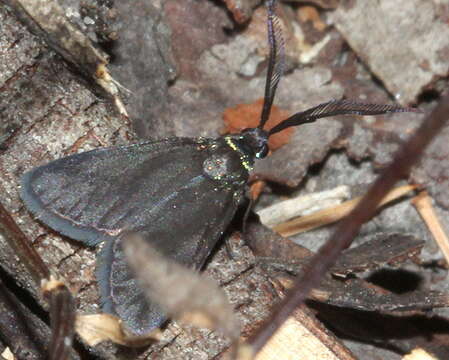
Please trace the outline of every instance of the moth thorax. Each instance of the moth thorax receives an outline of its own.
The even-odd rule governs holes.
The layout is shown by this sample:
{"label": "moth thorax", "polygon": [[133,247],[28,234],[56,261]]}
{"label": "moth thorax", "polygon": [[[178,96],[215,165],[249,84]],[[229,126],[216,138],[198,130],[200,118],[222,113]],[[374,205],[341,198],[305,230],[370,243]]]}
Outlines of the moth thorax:
{"label": "moth thorax", "polygon": [[218,146],[203,163],[203,171],[205,175],[214,180],[227,183],[247,181],[248,176],[248,172],[244,166],[238,153],[226,147]]}

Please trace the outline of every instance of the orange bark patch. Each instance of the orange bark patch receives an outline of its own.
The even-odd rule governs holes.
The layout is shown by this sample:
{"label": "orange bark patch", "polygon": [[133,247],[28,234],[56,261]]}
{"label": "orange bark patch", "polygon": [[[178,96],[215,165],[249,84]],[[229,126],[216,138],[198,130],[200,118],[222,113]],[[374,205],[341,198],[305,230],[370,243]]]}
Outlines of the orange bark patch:
{"label": "orange bark patch", "polygon": [[[263,99],[260,99],[251,104],[240,104],[233,108],[229,108],[224,111],[223,117],[225,125],[225,133],[240,133],[243,129],[256,127],[259,123],[263,105]],[[270,137],[269,142],[269,149],[273,151],[289,142],[294,130],[293,128],[288,128]],[[270,117],[264,128],[265,130],[269,130],[280,122],[288,117],[290,113],[275,106],[272,106]]]}

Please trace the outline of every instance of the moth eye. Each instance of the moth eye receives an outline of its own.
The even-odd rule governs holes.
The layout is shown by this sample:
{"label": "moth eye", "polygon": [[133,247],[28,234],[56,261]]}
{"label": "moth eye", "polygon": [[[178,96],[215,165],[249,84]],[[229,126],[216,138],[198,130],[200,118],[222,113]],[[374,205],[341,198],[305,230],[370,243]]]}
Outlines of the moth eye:
{"label": "moth eye", "polygon": [[255,156],[257,157],[255,158],[261,159],[265,158],[268,155],[269,149],[267,145],[268,144],[264,144],[258,151]]}

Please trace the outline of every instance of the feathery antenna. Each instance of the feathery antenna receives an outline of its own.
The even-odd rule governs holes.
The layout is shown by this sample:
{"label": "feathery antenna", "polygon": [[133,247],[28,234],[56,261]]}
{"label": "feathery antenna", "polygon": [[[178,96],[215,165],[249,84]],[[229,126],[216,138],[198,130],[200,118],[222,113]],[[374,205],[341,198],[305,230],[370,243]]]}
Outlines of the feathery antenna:
{"label": "feathery antenna", "polygon": [[359,103],[344,99],[340,100],[333,100],[301,112],[299,112],[284,120],[270,130],[268,136],[270,136],[289,127],[296,126],[307,123],[311,123],[320,118],[328,117],[338,115],[377,115],[389,113],[406,112],[420,112],[419,109],[404,107],[397,105],[374,104],[364,103]]}
{"label": "feathery antenna", "polygon": [[268,0],[267,3],[268,18],[267,22],[268,34],[268,41],[270,49],[269,58],[265,88],[264,103],[260,123],[257,127],[262,130],[269,117],[274,98],[278,84],[283,72],[285,60],[285,45],[282,33],[282,29],[278,18],[275,12],[276,5],[274,0]]}

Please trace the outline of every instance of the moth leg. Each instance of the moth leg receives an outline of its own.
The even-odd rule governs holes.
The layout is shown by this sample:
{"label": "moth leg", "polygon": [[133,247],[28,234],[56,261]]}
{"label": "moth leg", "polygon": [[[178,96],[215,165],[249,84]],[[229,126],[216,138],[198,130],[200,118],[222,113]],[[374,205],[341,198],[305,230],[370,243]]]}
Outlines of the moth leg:
{"label": "moth leg", "polygon": [[252,208],[253,208],[255,203],[255,199],[250,195],[248,196],[249,202],[245,210],[242,222],[242,235],[244,238],[244,234],[246,233],[246,225],[248,221],[249,217],[251,213]]}
{"label": "moth leg", "polygon": [[226,238],[225,243],[225,247],[226,253],[227,255],[230,260],[234,260],[236,258],[236,254],[235,253],[232,249],[231,247],[229,238]]}
{"label": "moth leg", "polygon": [[[260,195],[266,187],[268,182],[271,183],[276,184],[282,187],[287,187],[288,181],[278,177],[266,176],[263,174],[251,174],[248,182],[248,186],[246,190],[246,197],[249,201],[244,214],[242,226],[242,238],[246,245],[252,248],[249,240],[245,237],[247,227],[247,223],[250,221],[250,217],[252,214],[251,210],[253,209],[256,202]],[[260,222],[256,214],[254,217],[258,220],[252,219],[255,221]]]}
{"label": "moth leg", "polygon": [[[247,193],[246,197],[249,201],[245,208],[242,221],[240,235],[242,240],[244,241],[245,245],[249,246],[249,242],[247,241],[245,236],[246,230],[246,225],[251,214],[251,211],[255,203],[254,198],[253,200],[252,196]],[[228,256],[231,260],[235,260],[237,254],[232,250],[230,243],[230,239],[226,237],[225,242],[225,246],[226,252]]]}

